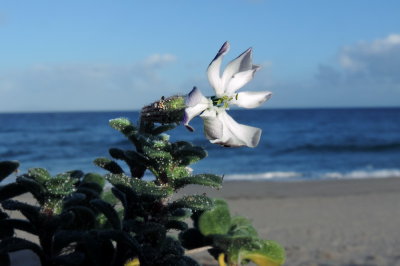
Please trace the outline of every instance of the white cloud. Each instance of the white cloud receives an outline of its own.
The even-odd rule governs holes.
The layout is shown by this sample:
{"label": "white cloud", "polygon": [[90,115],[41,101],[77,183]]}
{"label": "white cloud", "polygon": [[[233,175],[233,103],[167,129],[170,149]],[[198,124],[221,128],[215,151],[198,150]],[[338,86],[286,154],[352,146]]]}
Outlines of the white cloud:
{"label": "white cloud", "polygon": [[385,38],[376,40],[371,42],[361,42],[351,46],[345,47],[340,51],[339,58],[339,62],[342,69],[347,75],[355,77],[367,77],[374,80],[386,82],[400,82],[400,34],[391,34]]}
{"label": "white cloud", "polygon": [[139,62],[127,65],[91,64],[40,64],[24,69],[18,69],[0,73],[0,111],[21,111],[68,110],[131,109],[138,108],[164,95],[175,93],[168,79],[162,77],[163,69],[176,60],[175,56],[168,54],[154,54]]}
{"label": "white cloud", "polygon": [[336,56],[336,63],[321,63],[316,70],[314,78],[309,78],[305,77],[301,80],[294,81],[288,80],[276,84],[276,87],[271,89],[274,93],[273,99],[270,104],[273,106],[291,106],[306,107],[310,106],[323,107],[364,106],[368,107],[377,106],[400,106],[400,34],[392,34],[384,38],[368,42],[366,41],[361,42],[341,48]]}
{"label": "white cloud", "polygon": [[176,57],[174,55],[170,54],[153,54],[145,59],[143,62],[144,66],[149,67],[163,67],[163,66],[172,62],[176,61]]}

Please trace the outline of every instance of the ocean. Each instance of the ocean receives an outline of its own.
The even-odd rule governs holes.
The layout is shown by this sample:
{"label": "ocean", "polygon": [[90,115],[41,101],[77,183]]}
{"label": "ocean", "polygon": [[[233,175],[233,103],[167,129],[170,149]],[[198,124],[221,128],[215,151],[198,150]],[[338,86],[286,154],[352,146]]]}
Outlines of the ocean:
{"label": "ocean", "polygon": [[[193,165],[194,173],[210,173],[224,175],[225,180],[270,180],[274,181],[311,180],[400,177],[400,108],[350,108],[348,109],[276,109],[230,110],[230,115],[240,123],[258,127],[263,130],[259,146],[255,148],[226,148],[209,143],[203,134],[202,121],[199,117],[190,122],[196,130],[193,134],[181,126],[169,132],[172,141],[181,140],[190,141],[205,148],[208,152],[208,157]],[[77,169],[87,172],[107,173],[92,163],[96,157],[109,157],[108,149],[114,147],[128,149],[132,147],[122,134],[109,127],[108,120],[119,117],[126,117],[136,122],[139,112],[81,112],[37,113],[0,113],[0,160],[18,160],[21,164],[20,173],[26,172],[30,167],[44,167],[54,174]]]}

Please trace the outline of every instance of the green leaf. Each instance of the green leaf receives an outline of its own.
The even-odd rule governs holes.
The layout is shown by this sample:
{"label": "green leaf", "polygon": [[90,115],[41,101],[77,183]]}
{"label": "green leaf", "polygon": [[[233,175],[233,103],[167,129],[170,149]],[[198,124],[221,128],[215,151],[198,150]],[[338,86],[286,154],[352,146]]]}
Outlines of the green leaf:
{"label": "green leaf", "polygon": [[248,236],[257,238],[258,234],[255,228],[252,226],[251,221],[244,217],[240,216],[236,216],[231,219],[231,226],[229,230],[229,234],[231,235],[240,236]]}
{"label": "green leaf", "polygon": [[223,235],[227,233],[231,225],[231,219],[230,214],[227,203],[224,200],[214,199],[214,206],[213,208],[202,213],[199,218],[198,222],[198,226],[201,233],[206,236],[210,235],[219,234]]}
{"label": "green leaf", "polygon": [[183,247],[187,249],[193,249],[209,245],[211,243],[206,242],[206,241],[205,237],[201,234],[199,230],[194,228],[189,228],[188,230],[184,231],[179,234],[179,239],[182,244]]}
{"label": "green leaf", "polygon": [[65,173],[71,178],[80,179],[84,174],[84,172],[80,170],[71,170],[73,171],[69,171]]}
{"label": "green leaf", "polygon": [[9,210],[17,210],[21,212],[34,226],[39,226],[40,223],[41,225],[40,209],[39,207],[30,205],[29,204],[13,200],[6,200],[2,202],[2,204],[3,208]]}
{"label": "green leaf", "polygon": [[177,208],[179,209],[172,210],[168,215],[168,220],[176,220],[180,221],[185,220],[185,219],[190,217],[193,213],[191,209],[187,208]]}
{"label": "green leaf", "polygon": [[22,185],[17,183],[11,183],[4,186],[0,186],[0,201],[7,200],[5,199],[10,199],[17,196],[21,195],[29,191]]}
{"label": "green leaf", "polygon": [[0,164],[0,182],[18,169],[19,165],[19,162],[17,161],[1,161]]}
{"label": "green leaf", "polygon": [[95,199],[95,200],[90,201],[90,204],[95,207],[98,211],[102,213],[107,217],[108,221],[114,229],[119,230],[121,230],[121,222],[117,213],[113,206],[108,203],[104,201],[99,199]]}
{"label": "green leaf", "polygon": [[191,196],[186,196],[171,203],[170,206],[171,209],[182,208],[189,208],[195,211],[202,211],[211,209],[214,205],[212,200],[206,196],[202,195],[189,195]]}
{"label": "green leaf", "polygon": [[166,229],[173,229],[181,231],[188,229],[188,224],[182,221],[171,220],[171,221],[166,222],[165,225]]}
{"label": "green leaf", "polygon": [[196,162],[208,156],[207,151],[202,148],[198,146],[185,146],[180,149],[174,152],[174,157],[175,159],[180,161],[182,165],[188,165]]}
{"label": "green leaf", "polygon": [[146,195],[151,196],[155,198],[164,198],[172,194],[173,192],[172,188],[158,186],[153,182],[149,181],[145,181],[140,179],[135,178],[131,178],[125,175],[119,175],[107,174],[105,177],[111,184],[116,185],[120,184],[128,187],[132,189],[136,193],[140,195]]}
{"label": "green leaf", "polygon": [[5,227],[6,229],[7,227],[11,228],[24,231],[32,234],[37,235],[37,229],[29,222],[25,220],[17,219],[8,219],[6,220],[0,220],[0,231],[3,231]]}
{"label": "green leaf", "polygon": [[33,179],[24,176],[20,176],[16,178],[16,183],[21,185],[34,196],[37,200],[41,201],[42,196],[46,191],[45,187],[41,184]]}
{"label": "green leaf", "polygon": [[114,161],[107,158],[98,158],[94,160],[94,164],[114,174],[120,174],[124,173],[123,169]]}
{"label": "green leaf", "polygon": [[58,252],[67,247],[72,243],[81,241],[84,236],[86,232],[87,231],[69,230],[59,230],[54,234],[53,241],[53,246],[54,250]]}
{"label": "green leaf", "polygon": [[116,118],[118,119],[113,119],[109,120],[109,123],[111,127],[119,131],[128,137],[137,132],[137,128],[132,124],[128,118]]}
{"label": "green leaf", "polygon": [[32,168],[28,170],[28,176],[32,178],[36,181],[42,184],[46,181],[51,178],[51,176],[49,172],[46,169],[42,168]]}
{"label": "green leaf", "polygon": [[74,193],[65,198],[63,204],[64,204],[64,208],[67,208],[72,206],[81,204],[85,201],[86,197],[87,196],[83,193],[79,193],[78,192]]}
{"label": "green leaf", "polygon": [[55,265],[74,266],[82,265],[85,259],[85,255],[83,252],[75,251],[75,252],[63,255],[60,255],[52,259],[52,263]]}
{"label": "green leaf", "polygon": [[101,188],[104,188],[106,180],[105,179],[102,175],[95,173],[87,173],[83,178],[83,182],[89,182],[98,184]]}
{"label": "green leaf", "polygon": [[180,178],[173,180],[173,185],[175,189],[178,189],[190,184],[195,184],[200,185],[217,188],[221,188],[223,180],[221,176],[210,174],[199,174],[197,175],[196,175]]}
{"label": "green leaf", "polygon": [[69,174],[65,173],[66,174],[61,174],[54,176],[56,177],[51,178],[45,182],[45,185],[49,194],[60,196],[65,196],[70,194],[74,192],[76,189],[74,185],[78,180],[73,178],[71,178]]}
{"label": "green leaf", "polygon": [[164,226],[158,223],[152,222],[147,222],[147,223],[143,225],[141,229],[141,233],[146,241],[150,243],[154,246],[160,246],[166,237],[166,230]]}
{"label": "green leaf", "polygon": [[285,252],[283,247],[277,243],[273,241],[267,240],[261,240],[261,246],[259,249],[247,250],[241,250],[241,256],[242,260],[250,260],[260,266],[277,266],[282,265],[285,261]]}
{"label": "green leaf", "polygon": [[134,164],[142,166],[146,166],[147,167],[149,165],[150,161],[146,156],[142,154],[132,150],[129,150],[124,152],[125,160],[131,160]]}
{"label": "green leaf", "polygon": [[173,129],[176,128],[177,124],[166,124],[164,125],[163,125],[156,127],[153,129],[152,128],[151,134],[156,135],[157,135],[161,134],[165,132]]}

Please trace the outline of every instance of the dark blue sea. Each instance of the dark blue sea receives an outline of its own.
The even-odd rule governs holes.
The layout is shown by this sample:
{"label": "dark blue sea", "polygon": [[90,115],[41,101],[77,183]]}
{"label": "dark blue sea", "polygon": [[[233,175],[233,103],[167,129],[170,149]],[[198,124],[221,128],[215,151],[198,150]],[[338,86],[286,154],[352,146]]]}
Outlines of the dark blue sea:
{"label": "dark blue sea", "polygon": [[[196,131],[191,133],[181,126],[170,132],[171,140],[187,140],[207,149],[209,157],[193,165],[195,173],[211,173],[225,175],[225,180],[271,180],[278,181],[301,180],[323,180],[336,179],[400,177],[400,108],[377,108],[365,109],[353,108],[351,109],[280,109],[234,110],[228,111],[238,122],[262,128],[263,132],[259,146],[255,148],[226,148],[210,144],[203,135],[202,120],[197,117],[192,123]],[[109,127],[108,122],[112,118],[127,117],[133,121],[137,120],[138,112],[74,112],[70,113],[32,113],[0,114],[0,160],[17,160],[21,163],[20,174],[33,167],[45,167],[54,175],[66,171],[78,169],[88,172],[106,173],[95,165],[91,162],[98,157],[109,157],[108,148],[115,147],[128,149],[132,146],[120,133]]]}

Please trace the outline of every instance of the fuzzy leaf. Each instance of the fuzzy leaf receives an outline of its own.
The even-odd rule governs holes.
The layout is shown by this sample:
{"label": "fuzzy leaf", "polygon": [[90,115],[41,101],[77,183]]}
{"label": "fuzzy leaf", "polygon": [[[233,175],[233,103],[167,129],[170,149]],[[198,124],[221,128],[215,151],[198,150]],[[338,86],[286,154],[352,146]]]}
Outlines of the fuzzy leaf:
{"label": "fuzzy leaf", "polygon": [[166,229],[173,229],[181,231],[187,230],[188,228],[188,226],[186,222],[173,220],[172,221],[168,221],[165,225]]}
{"label": "fuzzy leaf", "polygon": [[178,189],[190,184],[195,184],[200,185],[217,188],[221,188],[223,180],[221,176],[210,174],[199,174],[197,175],[196,175],[180,178],[173,180],[173,185],[175,189]]}
{"label": "fuzzy leaf", "polygon": [[64,199],[63,204],[64,208],[68,208],[74,205],[78,205],[84,202],[86,198],[86,195],[82,193],[77,193],[77,192],[70,195]]}
{"label": "fuzzy leaf", "polygon": [[85,254],[82,252],[76,251],[70,254],[60,255],[52,259],[53,264],[56,265],[71,266],[75,266],[82,265],[85,259]]}
{"label": "fuzzy leaf", "polygon": [[237,216],[232,218],[231,223],[231,227],[229,230],[229,234],[232,235],[239,236],[243,236],[258,237],[258,234],[255,228],[252,226],[251,221],[244,217],[240,216]]}
{"label": "fuzzy leaf", "polygon": [[1,161],[0,164],[0,182],[18,169],[19,165],[19,162],[17,161]]}
{"label": "fuzzy leaf", "polygon": [[66,172],[67,175],[71,178],[79,179],[85,174],[80,170],[74,170]]}
{"label": "fuzzy leaf", "polygon": [[173,190],[170,188],[158,186],[152,182],[142,180],[135,178],[131,178],[125,175],[118,175],[108,174],[104,177],[114,186],[119,185],[123,185],[128,187],[132,189],[136,193],[140,195],[145,195],[153,197],[157,199],[166,197],[172,194]]}
{"label": "fuzzy leaf", "polygon": [[67,247],[72,243],[81,241],[84,236],[86,232],[87,231],[69,230],[58,230],[54,235],[53,240],[53,247],[57,252],[62,250],[62,249]]}
{"label": "fuzzy leaf", "polygon": [[124,173],[123,169],[114,161],[107,158],[98,158],[94,160],[94,164],[114,174],[120,174]]}
{"label": "fuzzy leaf", "polygon": [[267,240],[261,240],[261,246],[259,249],[249,250],[241,250],[241,259],[244,260],[248,259],[260,266],[279,266],[283,264],[285,260],[285,253],[284,248],[275,242]]}
{"label": "fuzzy leaf", "polygon": [[34,226],[38,226],[41,222],[40,212],[40,208],[35,206],[30,205],[26,203],[16,201],[12,200],[7,200],[2,202],[2,205],[4,209],[9,210],[17,210],[21,212]]}
{"label": "fuzzy leaf", "polygon": [[33,179],[24,176],[20,176],[16,178],[16,183],[21,185],[34,196],[37,200],[41,201],[42,196],[46,191],[45,187],[41,184]]}
{"label": "fuzzy leaf", "polygon": [[71,211],[73,212],[75,216],[74,223],[79,229],[88,229],[93,227],[95,223],[96,219],[96,215],[93,210],[87,207],[83,206],[74,206],[66,209],[66,210]]}
{"label": "fuzzy leaf", "polygon": [[99,199],[95,199],[95,200],[90,201],[90,204],[94,206],[95,208],[106,216],[109,222],[114,229],[119,230],[121,229],[121,222],[117,213],[113,206],[108,203],[104,201]]}
{"label": "fuzzy leaf", "polygon": [[183,247],[187,249],[193,249],[208,245],[211,243],[207,243],[205,237],[201,234],[199,230],[194,228],[187,229],[189,230],[184,231],[179,234],[179,239],[182,244]]}
{"label": "fuzzy leaf", "polygon": [[0,220],[0,231],[4,230],[3,229],[8,227],[11,228],[24,231],[32,234],[37,235],[37,231],[35,227],[29,222],[25,220],[17,219],[8,219],[6,220]]}
{"label": "fuzzy leaf", "polygon": [[46,169],[42,168],[32,168],[28,170],[28,176],[38,182],[42,184],[46,181],[51,178],[51,176],[49,172]]}
{"label": "fuzzy leaf", "polygon": [[196,162],[204,158],[208,155],[206,151],[202,148],[198,146],[186,146],[182,148],[177,150],[174,154],[174,158],[175,158],[180,161],[182,165],[188,165]]}
{"label": "fuzzy leaf", "polygon": [[70,194],[74,192],[75,188],[74,184],[79,180],[72,178],[71,178],[69,174],[65,173],[66,174],[61,174],[49,179],[45,183],[48,193],[59,196],[65,196]]}
{"label": "fuzzy leaf", "polygon": [[106,180],[105,179],[102,175],[95,173],[87,173],[83,178],[83,182],[89,183],[89,182],[98,184],[101,188],[104,188]]}
{"label": "fuzzy leaf", "polygon": [[91,182],[82,182],[77,189],[77,192],[80,192],[89,195],[93,197],[97,197],[103,192],[103,188],[97,183]]}
{"label": "fuzzy leaf", "polygon": [[191,196],[186,196],[171,203],[170,206],[171,209],[182,208],[189,208],[195,211],[202,211],[211,209],[214,205],[212,200],[206,196],[202,195],[189,195]]}
{"label": "fuzzy leaf", "polygon": [[189,218],[192,214],[193,213],[191,209],[187,208],[179,208],[171,211],[168,215],[168,220],[175,220],[179,221],[184,220],[187,218]]}
{"label": "fuzzy leaf", "polygon": [[179,256],[183,256],[184,254],[184,250],[181,245],[180,241],[177,240],[169,236],[167,237],[166,237],[162,245],[161,249],[164,256],[172,255]]}
{"label": "fuzzy leaf", "polygon": [[137,132],[137,128],[132,124],[128,118],[118,118],[114,119],[108,120],[111,127],[119,131],[125,135],[128,136]]}
{"label": "fuzzy leaf", "polygon": [[146,156],[142,154],[132,150],[129,150],[124,152],[125,158],[131,161],[135,164],[142,166],[147,166],[150,162],[150,161]]}
{"label": "fuzzy leaf", "polygon": [[231,219],[230,214],[227,203],[224,200],[214,199],[214,207],[211,209],[203,212],[200,216],[198,222],[198,226],[201,233],[206,236],[218,234],[222,235],[227,233],[231,225]]}
{"label": "fuzzy leaf", "polygon": [[5,199],[10,199],[17,196],[21,195],[29,191],[22,185],[17,183],[11,183],[4,186],[0,186],[0,201],[7,200]]}
{"label": "fuzzy leaf", "polygon": [[152,244],[152,246],[157,247],[155,246],[160,246],[165,239],[166,237],[166,230],[164,226],[158,223],[150,222],[146,222],[141,229],[141,233],[146,240],[146,242],[148,242]]}
{"label": "fuzzy leaf", "polygon": [[176,128],[177,124],[167,124],[163,125],[156,127],[153,129],[152,128],[151,134],[156,135],[158,135],[165,132],[173,129]]}
{"label": "fuzzy leaf", "polygon": [[117,242],[128,246],[132,251],[137,252],[140,250],[140,245],[136,240],[136,239],[126,232],[118,230],[103,230],[99,232],[99,236],[106,239],[112,239],[112,240]]}

